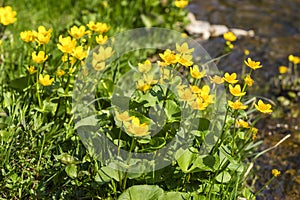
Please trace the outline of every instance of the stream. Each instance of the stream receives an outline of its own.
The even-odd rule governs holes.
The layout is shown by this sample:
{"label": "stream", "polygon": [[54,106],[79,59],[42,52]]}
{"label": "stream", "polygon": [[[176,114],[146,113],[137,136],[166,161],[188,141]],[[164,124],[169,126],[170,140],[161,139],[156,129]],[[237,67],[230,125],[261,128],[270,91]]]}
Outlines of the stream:
{"label": "stream", "polygon": [[[249,49],[251,59],[262,61],[263,67],[259,73],[255,73],[256,86],[249,91],[250,95],[255,96],[266,96],[278,104],[276,100],[280,92],[278,88],[274,85],[274,81],[278,76],[278,67],[281,65],[288,65],[287,57],[291,54],[300,56],[300,17],[299,13],[300,5],[300,0],[193,0],[188,7],[189,11],[193,13],[198,20],[205,20],[212,24],[222,24],[232,28],[237,28],[255,31],[255,37],[240,37],[235,44],[235,50],[229,55],[221,59],[218,65],[219,69],[223,71],[233,72],[240,72],[242,63],[244,57],[243,53],[244,49]],[[290,112],[295,110],[300,110],[300,103],[296,102],[293,106],[288,109],[280,109],[281,114],[276,117],[269,116],[263,119],[257,126],[260,131],[259,139],[263,140],[262,150],[273,146],[285,136],[291,133],[291,137],[274,149],[261,156],[256,162],[256,166],[254,171],[256,175],[255,184],[256,190],[260,189],[272,176],[270,171],[274,168],[281,170],[281,175],[272,182],[262,193],[257,199],[262,200],[300,200],[300,114],[291,116]],[[224,40],[220,37],[200,42],[212,57],[216,57],[221,55],[224,44]]]}

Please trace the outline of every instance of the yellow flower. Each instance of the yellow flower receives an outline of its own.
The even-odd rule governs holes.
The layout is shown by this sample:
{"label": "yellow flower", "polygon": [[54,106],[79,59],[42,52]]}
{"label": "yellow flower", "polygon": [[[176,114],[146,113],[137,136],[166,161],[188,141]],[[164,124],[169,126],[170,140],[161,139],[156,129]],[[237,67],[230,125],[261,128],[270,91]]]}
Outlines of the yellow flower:
{"label": "yellow flower", "polygon": [[224,82],[224,79],[222,77],[215,75],[213,76],[215,77],[210,77],[210,79],[213,83],[218,84],[220,84]]}
{"label": "yellow flower", "polygon": [[76,41],[75,39],[71,39],[71,37],[70,36],[63,38],[61,34],[59,37],[59,43],[61,44],[57,44],[58,49],[62,51],[64,53],[66,53],[71,54],[75,48],[76,46]]}
{"label": "yellow flower", "polygon": [[73,48],[72,56],[81,61],[82,60],[85,58],[86,58],[87,54],[87,51],[84,50],[82,46],[77,46],[74,50]]}
{"label": "yellow flower", "polygon": [[176,49],[179,53],[184,54],[189,54],[193,52],[194,50],[194,48],[189,49],[187,42],[184,42],[180,47],[180,45],[176,43]]}
{"label": "yellow flower", "polygon": [[227,41],[232,42],[236,41],[237,37],[236,36],[233,32],[227,32],[223,34],[223,38]]}
{"label": "yellow flower", "polygon": [[201,72],[200,73],[198,65],[194,65],[194,66],[190,68],[190,73],[192,77],[196,79],[200,79],[204,77],[206,75],[206,71],[205,70]]}
{"label": "yellow flower", "polygon": [[78,39],[82,37],[86,34],[85,26],[79,26],[81,27],[74,26],[69,30],[68,31],[68,32],[73,38]]}
{"label": "yellow flower", "polygon": [[184,55],[175,55],[178,57],[178,61],[177,59],[178,63],[179,63],[184,66],[187,67],[191,66],[193,63],[192,59],[192,55],[186,54],[182,54]]}
{"label": "yellow flower", "polygon": [[235,96],[240,97],[238,96],[243,96],[247,93],[246,92],[242,92],[241,89],[240,85],[238,84],[233,87],[232,85],[229,85],[229,90],[232,95]]}
{"label": "yellow flower", "polygon": [[96,62],[98,63],[92,64],[92,67],[97,71],[101,71],[105,69],[106,67],[106,66],[105,62]]}
{"label": "yellow flower", "polygon": [[93,61],[91,62],[100,62],[104,61],[112,56],[114,52],[113,51],[111,47],[103,48],[105,47],[101,46],[100,47],[98,50],[98,54],[94,52],[93,53]]}
{"label": "yellow flower", "polygon": [[272,111],[271,107],[272,108],[271,104],[265,104],[261,99],[260,101],[259,99],[258,104],[254,104],[256,109],[261,112],[264,113],[271,113]]}
{"label": "yellow flower", "polygon": [[246,49],[244,51],[244,55],[249,55],[250,53],[250,51]]}
{"label": "yellow flower", "polygon": [[228,103],[228,104],[232,109],[237,110],[243,110],[247,108],[248,106],[247,105],[243,105],[243,103],[238,100],[234,102],[233,102],[229,100]]}
{"label": "yellow flower", "polygon": [[107,36],[99,35],[100,36],[96,36],[96,42],[101,45],[105,44],[107,42],[108,38]]}
{"label": "yellow flower", "polygon": [[224,75],[224,79],[223,77],[224,81],[225,81],[231,84],[234,84],[238,82],[238,80],[236,80],[237,76],[237,74],[235,73],[230,74],[226,72]]}
{"label": "yellow flower", "polygon": [[175,2],[175,6],[179,8],[185,8],[188,4],[189,3],[188,0],[176,0]]}
{"label": "yellow flower", "polygon": [[142,123],[141,125],[139,118],[138,118],[134,116],[132,116],[131,119],[131,123],[129,123],[125,125],[127,130],[129,133],[130,134],[136,136],[143,136],[148,135],[150,134],[149,130],[149,126],[145,123]]}
{"label": "yellow flower", "polygon": [[156,84],[159,81],[155,80],[154,81],[153,75],[145,75],[144,73],[143,79],[138,80],[137,85],[136,83],[136,87],[137,89],[142,91],[145,92],[150,89],[152,85]]}
{"label": "yellow flower", "polygon": [[3,41],[0,39],[0,46],[1,46]]}
{"label": "yellow flower", "polygon": [[190,87],[193,93],[198,94],[200,94],[202,90],[197,86],[195,85],[190,85]]}
{"label": "yellow flower", "polygon": [[250,128],[248,122],[245,121],[241,119],[240,119],[236,121],[236,126],[239,127],[246,128]]}
{"label": "yellow flower", "polygon": [[172,52],[172,51],[168,49],[166,50],[165,50],[163,54],[161,53],[159,53],[159,55],[167,65],[172,64],[174,64],[178,62],[179,57]]}
{"label": "yellow flower", "polygon": [[64,75],[65,73],[65,71],[61,69],[57,69],[56,74],[59,78],[60,77]]}
{"label": "yellow flower", "polygon": [[109,29],[108,25],[105,23],[103,23],[97,22],[96,25],[94,21],[90,21],[87,25],[91,31],[94,31],[100,34],[101,34],[108,31]]}
{"label": "yellow flower", "polygon": [[194,94],[190,88],[182,88],[178,90],[178,94],[179,98],[183,101],[194,101],[192,100],[196,99],[197,96]]}
{"label": "yellow flower", "polygon": [[192,109],[197,110],[205,110],[207,108],[207,104],[205,103],[204,102],[202,98],[199,97],[197,98],[196,99],[189,102],[189,106],[190,105]]}
{"label": "yellow flower", "polygon": [[34,74],[36,71],[37,73],[37,71],[34,66],[30,66],[28,69],[29,74]]}
{"label": "yellow flower", "polygon": [[281,173],[280,171],[276,169],[272,169],[272,174],[274,177],[278,177]]}
{"label": "yellow flower", "polygon": [[146,73],[150,71],[152,66],[151,62],[148,60],[147,60],[143,63],[138,63],[138,70],[142,73]]}
{"label": "yellow flower", "polygon": [[36,63],[38,63],[36,64],[42,63],[46,61],[48,57],[49,56],[44,54],[46,53],[43,51],[39,51],[37,55],[36,52],[32,52],[32,60]]}
{"label": "yellow flower", "polygon": [[204,101],[204,102],[206,105],[207,106],[212,103],[213,103],[213,100],[214,96],[212,95],[210,95],[210,87],[208,85],[204,85],[201,89],[200,96]]}
{"label": "yellow flower", "polygon": [[280,66],[279,68],[279,72],[280,74],[284,74],[288,71],[288,67],[284,66]]}
{"label": "yellow flower", "polygon": [[230,48],[228,49],[233,49],[234,47],[234,46],[230,41],[226,41],[226,45]]}
{"label": "yellow flower", "polygon": [[40,74],[39,77],[39,83],[44,86],[49,86],[53,83],[54,79],[55,78],[51,78],[51,80],[49,75],[42,76],[44,75]]}
{"label": "yellow flower", "polygon": [[116,109],[115,111],[115,115],[116,119],[122,122],[125,122],[130,120],[131,119],[129,114],[128,111],[126,111],[122,113],[119,113]]}
{"label": "yellow flower", "polygon": [[39,45],[44,44],[48,44],[49,40],[50,41],[52,29],[50,28],[49,30],[45,30],[47,29],[43,26],[39,26],[38,28],[38,32],[33,31],[35,32],[33,32],[35,36],[35,38],[37,41]]}
{"label": "yellow flower", "polygon": [[28,42],[33,42],[35,41],[35,37],[33,31],[24,31],[20,33],[20,36],[23,41]]}
{"label": "yellow flower", "polygon": [[291,55],[289,57],[289,61],[296,65],[300,63],[300,57]]}
{"label": "yellow flower", "polygon": [[252,140],[255,140],[257,136],[258,130],[257,128],[253,127],[251,128],[252,136]]}
{"label": "yellow flower", "polygon": [[15,10],[14,12],[11,6],[6,6],[4,7],[0,7],[0,24],[4,24],[2,25],[6,26],[13,23],[17,20],[16,15],[17,14]]}
{"label": "yellow flower", "polygon": [[247,86],[251,87],[253,85],[254,81],[250,76],[251,75],[247,75],[244,79],[244,80],[247,85]]}
{"label": "yellow flower", "polygon": [[257,61],[257,62],[252,60],[251,58],[248,58],[247,61],[245,59],[244,62],[246,65],[254,70],[255,70],[262,67],[262,64],[261,66],[259,61]]}

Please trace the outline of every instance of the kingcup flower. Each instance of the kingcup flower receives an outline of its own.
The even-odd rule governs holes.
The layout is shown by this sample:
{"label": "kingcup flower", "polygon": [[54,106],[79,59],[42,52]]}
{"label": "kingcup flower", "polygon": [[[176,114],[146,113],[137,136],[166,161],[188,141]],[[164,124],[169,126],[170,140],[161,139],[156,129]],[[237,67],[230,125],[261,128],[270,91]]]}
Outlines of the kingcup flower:
{"label": "kingcup flower", "polygon": [[192,55],[186,54],[182,54],[184,55],[175,55],[179,57],[178,58],[177,62],[186,67],[188,67],[192,65],[193,63],[192,59]]}
{"label": "kingcup flower", "polygon": [[123,113],[119,113],[116,109],[115,112],[115,116],[118,121],[122,122],[126,122],[130,120],[131,119],[129,114],[128,111],[124,111]]}
{"label": "kingcup flower", "polygon": [[189,88],[182,87],[184,88],[180,87],[176,87],[178,88],[178,95],[180,99],[180,100],[189,102],[190,101],[191,101],[195,100],[197,96],[196,96],[191,89],[192,88],[187,87]]}
{"label": "kingcup flower", "polygon": [[238,97],[244,96],[246,93],[247,92],[242,92],[241,90],[241,86],[238,84],[233,87],[232,85],[229,85],[229,90],[232,95]]}
{"label": "kingcup flower", "polygon": [[17,20],[16,15],[17,14],[15,10],[14,12],[11,6],[6,6],[4,7],[0,7],[0,24],[4,24],[2,25],[6,26],[13,23]]}
{"label": "kingcup flower", "polygon": [[280,66],[279,68],[279,72],[280,74],[284,74],[288,72],[288,67],[284,66]]}
{"label": "kingcup flower", "polygon": [[136,87],[137,89],[142,91],[145,92],[151,88],[152,86],[153,85],[157,83],[159,81],[155,80],[154,81],[153,75],[148,75],[144,74],[143,77],[143,79],[138,80],[136,84]]}
{"label": "kingcup flower", "polygon": [[177,42],[176,45],[176,50],[181,54],[192,54],[190,53],[194,52],[194,48],[189,49],[188,45],[186,42],[184,43],[180,46]]}
{"label": "kingcup flower", "polygon": [[44,76],[41,74],[39,76],[39,83],[44,86],[49,86],[53,83],[54,79],[55,78],[51,78],[50,80],[50,76],[48,74]]}
{"label": "kingcup flower", "polygon": [[48,56],[47,54],[46,56],[44,51],[39,51],[37,55],[36,52],[32,52],[32,59],[35,63],[39,64],[45,62],[47,60]]}
{"label": "kingcup flower", "polygon": [[149,126],[145,123],[140,123],[140,119],[134,116],[132,116],[131,119],[131,123],[126,123],[124,124],[126,129],[129,133],[130,135],[139,136],[137,137],[144,136],[145,136],[150,134],[149,130]]}
{"label": "kingcup flower", "polygon": [[108,38],[107,36],[99,35],[100,36],[96,36],[96,42],[101,45],[105,44],[107,42]]}
{"label": "kingcup flower", "polygon": [[212,76],[214,77],[209,77],[211,81],[212,82],[216,84],[222,84],[224,81],[225,80],[221,77],[217,75]]}
{"label": "kingcup flower", "polygon": [[237,74],[235,73],[230,74],[226,72],[224,75],[223,80],[231,84],[234,84],[238,82],[239,81],[235,78],[237,78]]}
{"label": "kingcup flower", "polygon": [[150,61],[148,60],[147,60],[143,63],[138,63],[138,70],[142,73],[146,73],[150,71],[152,67],[152,65]]}
{"label": "kingcup flower", "polygon": [[263,113],[272,113],[272,109],[270,108],[272,108],[271,104],[266,104],[261,100],[259,100],[257,104],[254,104],[255,108],[259,111]]}
{"label": "kingcup flower", "polygon": [[68,32],[73,38],[78,39],[82,37],[87,33],[86,30],[85,26],[79,26],[81,27],[74,26],[69,30],[68,31]]}
{"label": "kingcup flower", "polygon": [[176,7],[181,8],[185,8],[188,4],[189,3],[188,0],[176,0],[174,3]]}
{"label": "kingcup flower", "polygon": [[245,82],[247,86],[251,87],[253,85],[254,81],[250,76],[251,75],[247,75],[244,79],[244,83]]}
{"label": "kingcup flower", "polygon": [[37,71],[34,66],[30,66],[28,69],[29,74],[34,74],[36,71],[37,73]]}
{"label": "kingcup flower", "polygon": [[33,42],[35,41],[35,37],[33,31],[24,31],[20,33],[20,37],[23,41],[28,42]]}
{"label": "kingcup flower", "polygon": [[272,174],[274,177],[278,177],[281,173],[280,171],[276,169],[272,169]]}
{"label": "kingcup flower", "polygon": [[227,41],[232,42],[236,41],[237,37],[236,36],[233,32],[227,32],[223,34],[223,38]]}
{"label": "kingcup flower", "polygon": [[247,108],[249,106],[243,105],[243,103],[238,100],[234,102],[233,102],[229,100],[228,103],[229,107],[230,107],[234,110],[243,110]]}
{"label": "kingcup flower", "polygon": [[90,21],[87,25],[91,31],[93,31],[99,33],[100,35],[108,31],[109,30],[109,26],[105,23],[101,23],[99,22],[95,23],[94,21]]}
{"label": "kingcup flower", "polygon": [[62,51],[63,53],[72,54],[72,53],[76,46],[76,41],[75,39],[71,39],[71,37],[70,36],[63,38],[61,34],[59,37],[59,44],[57,44],[58,49]]}
{"label": "kingcup flower", "polygon": [[258,61],[254,61],[250,58],[246,59],[248,60],[244,60],[244,63],[249,67],[254,70],[258,69],[262,67],[261,63]]}
{"label": "kingcup flower", "polygon": [[288,58],[289,62],[291,62],[296,65],[300,63],[300,57],[292,55],[289,55]]}
{"label": "kingcup flower", "polygon": [[205,70],[201,72],[200,73],[198,65],[194,65],[193,67],[190,67],[190,73],[192,77],[196,79],[200,79],[204,77],[206,75],[206,71]]}
{"label": "kingcup flower", "polygon": [[48,31],[44,26],[39,26],[38,28],[38,32],[34,31],[33,30],[34,37],[35,35],[35,40],[37,41],[39,45],[44,44],[48,44],[50,40],[52,31],[51,27]]}
{"label": "kingcup flower", "polygon": [[249,123],[241,119],[240,119],[236,121],[236,125],[237,127],[246,128],[250,128],[249,124],[247,124]]}
{"label": "kingcup flower", "polygon": [[80,46],[78,46],[74,48],[72,53],[71,55],[75,58],[81,61],[86,58],[87,54],[87,51],[82,48],[84,47]]}
{"label": "kingcup flower", "polygon": [[166,65],[174,64],[178,62],[179,58],[179,56],[174,54],[170,49],[166,49],[168,50],[165,50],[163,54],[161,52],[159,55],[162,60],[163,60]]}
{"label": "kingcup flower", "polygon": [[64,75],[65,73],[65,71],[61,69],[57,69],[56,74],[59,78],[60,77]]}

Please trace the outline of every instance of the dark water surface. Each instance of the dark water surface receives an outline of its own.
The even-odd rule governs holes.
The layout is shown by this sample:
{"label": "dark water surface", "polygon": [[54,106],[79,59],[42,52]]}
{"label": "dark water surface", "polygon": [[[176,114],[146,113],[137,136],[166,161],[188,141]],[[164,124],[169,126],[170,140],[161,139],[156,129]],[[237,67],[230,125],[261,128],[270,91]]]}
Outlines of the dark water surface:
{"label": "dark water surface", "polygon": [[[263,63],[263,68],[254,73],[254,77],[257,81],[256,86],[251,92],[252,95],[264,95],[275,101],[279,91],[274,86],[274,80],[278,75],[278,66],[283,65],[287,65],[287,57],[291,54],[300,56],[300,0],[194,0],[188,8],[192,12],[196,15],[197,19],[207,21],[213,24],[223,24],[231,28],[238,28],[255,31],[255,37],[241,37],[235,44],[236,49],[232,54],[221,60],[217,67],[224,71],[240,71],[243,58],[243,50],[248,48],[251,52],[249,56],[255,60],[259,60]],[[258,199],[275,200],[300,200],[300,116],[290,117],[288,109],[280,118],[274,119],[266,119],[258,125],[260,129],[261,136],[264,140],[264,149],[274,145],[282,138],[288,134],[292,136],[275,149],[262,156],[257,162],[259,166],[256,170],[258,178],[256,182],[256,187],[259,188],[271,177],[271,169],[276,168],[282,171],[282,175],[273,182],[263,193]],[[221,54],[224,42],[222,38],[213,38],[208,41],[202,43],[211,56],[215,57]],[[299,109],[299,103],[293,109]]]}

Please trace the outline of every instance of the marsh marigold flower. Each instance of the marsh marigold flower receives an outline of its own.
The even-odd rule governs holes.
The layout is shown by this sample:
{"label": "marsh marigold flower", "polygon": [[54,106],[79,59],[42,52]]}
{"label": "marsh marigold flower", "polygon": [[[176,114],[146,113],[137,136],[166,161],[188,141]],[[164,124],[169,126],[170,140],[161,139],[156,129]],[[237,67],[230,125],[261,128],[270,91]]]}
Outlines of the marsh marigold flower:
{"label": "marsh marigold flower", "polygon": [[253,85],[254,81],[250,76],[251,75],[247,75],[244,79],[244,83],[245,82],[247,86],[251,87]]}
{"label": "marsh marigold flower", "polygon": [[231,84],[234,84],[238,82],[239,81],[235,78],[237,78],[237,74],[235,73],[230,74],[226,72],[224,75],[224,79],[223,77],[224,81],[225,81]]}
{"label": "marsh marigold flower", "polygon": [[190,67],[190,73],[192,77],[196,79],[200,79],[204,77],[206,75],[206,71],[205,70],[201,72],[200,73],[198,65],[194,65],[193,67]]}
{"label": "marsh marigold flower", "polygon": [[271,104],[266,104],[261,100],[259,100],[257,104],[254,104],[255,108],[259,111],[263,113],[271,113],[272,111],[271,107],[272,108]]}
{"label": "marsh marigold flower", "polygon": [[197,110],[205,110],[207,107],[207,105],[202,98],[198,97],[194,100],[189,102],[189,106],[190,105],[192,109]]}
{"label": "marsh marigold flower", "polygon": [[70,36],[63,38],[61,34],[59,37],[59,44],[57,44],[58,49],[62,51],[63,53],[72,54],[72,53],[76,46],[76,41],[75,39],[71,39],[71,37]]}
{"label": "marsh marigold flower", "polygon": [[246,56],[250,54],[250,51],[247,49],[244,50],[244,55],[246,55]]}
{"label": "marsh marigold flower", "polygon": [[36,71],[37,73],[37,71],[34,66],[30,66],[28,69],[29,74],[34,74]]}
{"label": "marsh marigold flower", "polygon": [[288,71],[288,67],[284,66],[280,66],[279,68],[279,72],[280,74],[284,74]]}
{"label": "marsh marigold flower", "polygon": [[185,8],[188,4],[189,3],[188,0],[175,0],[175,3],[174,3],[176,7],[181,8]]}
{"label": "marsh marigold flower", "polygon": [[116,109],[115,111],[115,115],[116,119],[122,122],[125,122],[130,120],[131,119],[129,114],[128,111],[124,111],[123,113],[119,113]]}
{"label": "marsh marigold flower", "polygon": [[15,10],[14,12],[11,6],[6,6],[4,7],[0,7],[0,24],[4,24],[2,25],[6,26],[13,23],[17,20],[16,15],[17,14]]}
{"label": "marsh marigold flower", "polygon": [[28,42],[33,42],[35,41],[35,37],[33,31],[24,31],[20,33],[20,37],[23,41]]}
{"label": "marsh marigold flower", "polygon": [[247,108],[248,106],[247,105],[243,105],[243,103],[238,100],[234,102],[233,102],[229,100],[228,103],[229,107],[230,107],[235,110],[243,110]]}
{"label": "marsh marigold flower", "polygon": [[280,171],[276,169],[272,169],[272,174],[274,177],[278,177],[281,173]]}
{"label": "marsh marigold flower", "polygon": [[147,60],[143,63],[138,63],[138,70],[142,73],[146,73],[150,71],[152,66],[151,62],[148,60]]}
{"label": "marsh marigold flower", "polygon": [[99,35],[100,36],[96,36],[96,42],[101,45],[106,43],[108,39],[108,37],[107,36]]}
{"label": "marsh marigold flower", "polygon": [[236,36],[233,32],[227,32],[223,34],[223,38],[227,41],[232,42],[236,41],[237,37]]}
{"label": "marsh marigold flower", "polygon": [[43,26],[39,26],[38,28],[38,32],[34,31],[33,33],[34,33],[35,38],[39,45],[44,44],[48,44],[50,40],[52,31],[52,28],[48,29],[48,30]]}
{"label": "marsh marigold flower", "polygon": [[250,128],[248,122],[245,121],[241,119],[240,119],[236,121],[236,126],[239,127],[246,128]]}
{"label": "marsh marigold flower", "polygon": [[71,55],[75,58],[81,61],[82,60],[85,58],[86,58],[87,54],[87,51],[82,48],[84,47],[80,46],[77,46],[77,47],[73,49],[73,51]]}
{"label": "marsh marigold flower", "polygon": [[180,46],[177,42],[176,45],[176,50],[181,54],[191,54],[194,50],[194,48],[189,49],[188,44],[189,43],[185,42]]}
{"label": "marsh marigold flower", "polygon": [[131,119],[131,123],[126,124],[126,128],[129,133],[130,134],[136,136],[145,136],[150,134],[149,130],[149,126],[145,123],[140,123],[140,122],[139,118],[138,118],[134,116],[132,116]]}
{"label": "marsh marigold flower", "polygon": [[85,26],[82,26],[78,27],[74,25],[69,31],[68,29],[68,32],[73,38],[78,39],[82,37],[86,34],[86,30]]}
{"label": "marsh marigold flower", "polygon": [[178,54],[176,55],[178,58],[177,62],[186,67],[188,67],[192,65],[193,63],[192,59],[192,55],[188,54],[178,55]]}
{"label": "marsh marigold flower", "polygon": [[57,69],[56,74],[59,78],[60,77],[64,75],[65,73],[65,71],[61,69]]}
{"label": "marsh marigold flower", "polygon": [[238,84],[233,87],[232,85],[229,85],[229,89],[230,93],[234,96],[241,97],[239,96],[243,96],[247,93],[246,92],[242,92],[241,90],[241,86]]}
{"label": "marsh marigold flower", "polygon": [[191,89],[192,88],[178,88],[178,94],[179,98],[183,101],[187,101],[187,102],[195,100],[197,96],[195,95]]}
{"label": "marsh marigold flower", "polygon": [[40,74],[39,77],[39,83],[44,86],[49,86],[53,83],[54,79],[55,78],[51,78],[51,80],[49,75],[42,76],[44,75]]}
{"label": "marsh marigold flower", "polygon": [[37,55],[36,52],[32,52],[32,60],[36,63],[38,63],[36,64],[42,63],[46,61],[48,57],[49,56],[44,54],[46,53],[43,51],[39,51]]}
{"label": "marsh marigold flower", "polygon": [[168,50],[165,50],[163,54],[161,53],[159,53],[159,55],[164,62],[168,65],[177,63],[179,58],[179,56],[174,54],[170,49],[166,49]]}
{"label": "marsh marigold flower", "polygon": [[98,32],[96,33],[103,34],[105,31],[106,33],[109,29],[109,26],[105,23],[101,23],[99,22],[95,23],[94,21],[90,21],[87,25],[91,31]]}
{"label": "marsh marigold flower", "polygon": [[213,83],[218,84],[222,84],[224,81],[225,80],[221,77],[217,75],[212,76],[214,77],[210,77],[210,79]]}
{"label": "marsh marigold flower", "polygon": [[258,69],[262,67],[261,63],[258,61],[254,61],[250,58],[246,59],[248,60],[244,60],[244,63],[249,67],[254,70]]}

